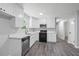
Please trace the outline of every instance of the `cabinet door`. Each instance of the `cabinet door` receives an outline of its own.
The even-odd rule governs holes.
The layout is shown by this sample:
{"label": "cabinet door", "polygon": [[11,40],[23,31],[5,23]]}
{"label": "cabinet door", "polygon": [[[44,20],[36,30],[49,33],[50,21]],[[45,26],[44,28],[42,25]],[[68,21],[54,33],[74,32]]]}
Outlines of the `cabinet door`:
{"label": "cabinet door", "polygon": [[48,33],[47,36],[47,41],[50,42],[56,42],[56,34],[50,33]]}
{"label": "cabinet door", "polygon": [[30,48],[37,40],[38,42],[39,36],[39,34],[37,33],[35,33],[31,35],[30,38]]}
{"label": "cabinet door", "polygon": [[35,43],[36,39],[35,41],[35,36],[33,34],[30,38],[30,47],[33,47],[31,46]]}
{"label": "cabinet door", "polygon": [[32,28],[39,28],[39,20],[34,18],[32,20]]}
{"label": "cabinet door", "polygon": [[55,28],[55,20],[53,19],[48,19],[47,22],[47,28]]}
{"label": "cabinet door", "polygon": [[4,12],[11,15],[15,16],[15,17],[22,13],[23,13],[23,9],[18,6],[20,5],[15,4],[11,4],[7,3],[5,4],[1,3],[0,5],[0,9],[1,8],[6,11],[4,11]]}
{"label": "cabinet door", "polygon": [[22,27],[23,25],[23,20],[22,19],[17,17],[15,20],[15,26],[18,27]]}

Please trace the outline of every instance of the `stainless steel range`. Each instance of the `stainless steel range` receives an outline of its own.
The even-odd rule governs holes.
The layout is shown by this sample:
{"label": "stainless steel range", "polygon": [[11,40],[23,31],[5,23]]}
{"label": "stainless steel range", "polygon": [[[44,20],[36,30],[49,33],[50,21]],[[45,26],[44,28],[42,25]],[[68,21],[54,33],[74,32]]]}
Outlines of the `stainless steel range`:
{"label": "stainless steel range", "polygon": [[40,30],[39,37],[39,42],[47,42],[47,30]]}

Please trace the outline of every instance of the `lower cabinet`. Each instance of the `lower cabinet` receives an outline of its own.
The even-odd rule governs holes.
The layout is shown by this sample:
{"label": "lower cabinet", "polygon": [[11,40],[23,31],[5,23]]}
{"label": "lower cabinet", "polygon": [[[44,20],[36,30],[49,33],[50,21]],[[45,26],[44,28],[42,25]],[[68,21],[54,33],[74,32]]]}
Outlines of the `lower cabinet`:
{"label": "lower cabinet", "polygon": [[24,56],[28,51],[30,47],[30,37],[28,35],[27,37],[21,38],[10,38],[10,40],[9,45],[10,43],[9,48],[9,55],[14,56]]}
{"label": "lower cabinet", "polygon": [[56,34],[54,33],[47,33],[47,42],[56,42]]}
{"label": "lower cabinet", "polygon": [[[39,32],[37,33],[32,33],[30,37],[30,49],[36,41],[39,41]],[[56,42],[56,34],[54,33],[50,33],[48,32],[46,36],[47,36],[47,42]]]}
{"label": "lower cabinet", "polygon": [[39,33],[32,33],[30,37],[30,47],[32,47],[35,42],[39,40]]}

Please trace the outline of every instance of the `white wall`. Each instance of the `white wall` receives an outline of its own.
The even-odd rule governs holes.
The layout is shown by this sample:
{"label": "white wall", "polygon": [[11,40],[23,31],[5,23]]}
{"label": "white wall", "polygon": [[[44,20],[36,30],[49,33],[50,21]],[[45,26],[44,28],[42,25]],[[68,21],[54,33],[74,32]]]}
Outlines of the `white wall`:
{"label": "white wall", "polygon": [[61,21],[57,24],[56,25],[56,29],[58,38],[63,39],[64,41],[65,37],[65,30],[64,25],[64,21],[63,20]]}
{"label": "white wall", "polygon": [[76,42],[76,44],[77,42],[76,47],[79,48],[79,11],[77,11],[77,15],[76,22],[76,33],[77,35],[76,40],[77,38]]}
{"label": "white wall", "polygon": [[65,35],[68,39],[68,22],[66,20],[65,25]]}

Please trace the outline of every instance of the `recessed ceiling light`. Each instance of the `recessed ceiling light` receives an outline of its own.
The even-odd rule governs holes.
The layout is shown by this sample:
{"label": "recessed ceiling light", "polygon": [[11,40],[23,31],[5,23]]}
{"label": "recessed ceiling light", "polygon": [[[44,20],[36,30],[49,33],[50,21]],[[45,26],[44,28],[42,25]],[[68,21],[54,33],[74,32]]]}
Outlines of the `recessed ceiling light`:
{"label": "recessed ceiling light", "polygon": [[40,13],[40,15],[43,15],[43,13]]}
{"label": "recessed ceiling light", "polygon": [[24,16],[20,14],[19,13],[18,17],[21,18]]}
{"label": "recessed ceiling light", "polygon": [[74,21],[71,21],[71,24],[74,24]]}
{"label": "recessed ceiling light", "polygon": [[58,22],[62,20],[63,19],[57,19],[56,22]]}

